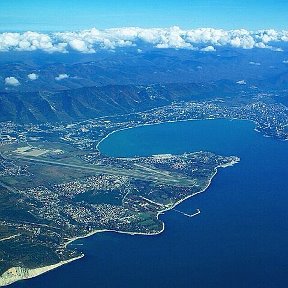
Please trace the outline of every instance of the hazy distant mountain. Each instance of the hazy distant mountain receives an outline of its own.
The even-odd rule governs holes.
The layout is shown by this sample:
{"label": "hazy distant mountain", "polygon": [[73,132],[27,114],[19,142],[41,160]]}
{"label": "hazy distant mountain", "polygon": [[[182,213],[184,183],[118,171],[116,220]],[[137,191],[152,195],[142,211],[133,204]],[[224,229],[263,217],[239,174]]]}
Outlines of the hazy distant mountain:
{"label": "hazy distant mountain", "polygon": [[[256,49],[248,50],[227,48],[223,47],[214,52],[167,49],[149,49],[138,52],[131,48],[119,49],[115,52],[107,51],[102,51],[92,54],[71,53],[65,54],[56,53],[50,54],[39,52],[5,52],[6,56],[0,53],[0,91],[55,91],[85,87],[113,85],[126,85],[130,84],[144,85],[156,83],[203,83],[225,79],[233,81],[244,80],[254,83],[261,81],[267,81],[282,87],[287,85],[287,78],[283,77],[288,70],[288,64],[283,63],[287,57],[287,52],[278,52],[267,49]],[[16,87],[4,85],[6,77],[14,77],[18,79],[21,85]],[[38,74],[37,81],[32,81],[26,76],[32,73]],[[58,75],[68,75],[63,79],[58,79]]]}
{"label": "hazy distant mountain", "polygon": [[227,93],[238,94],[235,91],[252,87],[264,87],[269,90],[284,89],[288,87],[288,65],[286,61],[287,52],[278,52],[267,49],[234,49],[222,47],[213,52],[169,49],[145,49],[138,51],[133,48],[118,49],[116,52],[102,51],[93,54],[73,53],[62,54],[58,53],[50,54],[42,52],[5,52],[5,55],[0,53],[0,121],[11,120],[21,122],[72,121],[107,115],[140,111],[168,104],[175,100],[180,101],[190,100],[196,97],[219,96],[223,97]]}

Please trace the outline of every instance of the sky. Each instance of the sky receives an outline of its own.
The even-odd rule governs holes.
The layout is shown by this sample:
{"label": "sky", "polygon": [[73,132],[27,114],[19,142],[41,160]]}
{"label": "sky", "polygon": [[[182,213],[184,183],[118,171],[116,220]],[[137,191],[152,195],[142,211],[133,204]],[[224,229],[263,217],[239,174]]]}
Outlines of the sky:
{"label": "sky", "polygon": [[287,18],[288,4],[287,0],[186,0],[143,0],[139,1],[135,0],[106,0],[102,1],[96,0],[48,0],[0,0],[0,31],[25,31],[29,30],[38,31],[60,31],[88,29],[94,27],[101,29],[119,27],[129,27],[134,26],[146,28],[157,27],[165,27],[178,26],[184,29],[189,29],[203,27],[207,27],[227,29],[233,29],[244,28],[250,30],[254,30],[272,28],[279,30],[284,29],[288,30],[288,23]]}

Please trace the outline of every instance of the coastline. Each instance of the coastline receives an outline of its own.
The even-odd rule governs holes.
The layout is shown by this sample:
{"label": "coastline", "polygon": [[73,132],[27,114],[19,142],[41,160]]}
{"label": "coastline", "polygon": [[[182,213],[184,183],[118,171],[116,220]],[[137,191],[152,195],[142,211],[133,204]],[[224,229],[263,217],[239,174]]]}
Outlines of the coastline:
{"label": "coastline", "polygon": [[[96,230],[92,231],[89,233],[85,235],[68,239],[68,240],[64,245],[65,248],[70,244],[77,240],[84,239],[94,235],[98,233],[110,232],[129,235],[133,236],[138,235],[151,236],[155,236],[161,234],[165,229],[165,225],[163,221],[162,223],[162,229],[159,231],[153,233],[135,232],[121,231],[108,229]],[[159,216],[165,212],[169,211],[173,209],[180,204],[188,199],[204,192],[208,189],[212,182],[213,178],[217,175],[219,167],[220,168],[222,168],[231,167],[240,162],[240,158],[237,157],[236,160],[233,160],[229,163],[221,165],[215,167],[215,171],[211,176],[208,181],[207,185],[202,189],[201,190],[186,197],[178,201],[172,206],[168,208],[162,210],[158,212],[156,216],[158,221],[159,220]]]}
{"label": "coastline", "polygon": [[223,165],[220,165],[215,168],[215,172],[212,175],[208,181],[207,185],[201,190],[186,197],[176,202],[173,206],[168,208],[161,211],[157,214],[157,219],[159,219],[159,215],[163,214],[163,213],[173,209],[180,204],[185,201],[195,196],[204,192],[208,189],[212,182],[213,178],[217,175],[219,167],[220,168],[224,168],[233,166],[238,163],[239,163],[240,159],[241,158],[237,158],[237,160],[231,162]]}
{"label": "coastline", "polygon": [[[34,278],[55,269],[84,257],[86,255],[82,254],[80,256],[51,265],[38,268],[30,269],[18,267],[13,267],[4,272],[0,277],[0,287],[7,286],[19,281]],[[156,232],[152,233],[135,232],[131,232],[112,230],[107,229],[99,230],[95,230],[85,235],[69,239],[64,245],[65,248],[70,244],[77,240],[84,239],[99,233],[109,232],[129,235],[134,236],[155,236],[160,234],[164,232],[165,228],[165,223],[160,220],[162,224],[162,229]],[[156,216],[157,220],[159,220],[159,216],[164,213],[173,209],[180,204],[185,201],[195,196],[204,192],[208,189],[211,184],[213,179],[217,174],[219,168],[223,168],[233,166],[239,162],[241,158],[236,158],[236,160],[233,160],[229,163],[217,166],[214,172],[209,179],[207,184],[204,188],[199,191],[188,196],[178,201],[172,206],[168,208],[162,210],[158,212]]]}
{"label": "coastline", "polygon": [[[228,118],[221,118],[223,117],[217,118],[208,118],[210,117],[202,119],[192,118],[191,118],[179,120],[171,120],[160,122],[154,123],[150,123],[138,124],[134,126],[132,126],[116,129],[109,133],[100,140],[99,141],[96,145],[96,149],[102,154],[99,148],[100,144],[105,140],[112,135],[117,132],[124,131],[130,129],[139,128],[147,126],[162,125],[160,124],[171,123],[183,122],[198,121],[203,121],[218,120],[237,121],[247,121],[253,123],[254,127],[253,131],[260,133],[264,136],[265,135],[260,132],[262,131],[257,130],[258,124],[258,123],[252,120],[248,119]],[[271,136],[266,136],[269,137],[273,137]],[[122,157],[117,157],[120,158]]]}
{"label": "coastline", "polygon": [[[162,229],[156,232],[151,233],[137,232],[131,232],[112,230],[107,229],[99,230],[95,230],[85,235],[69,239],[64,245],[65,248],[72,243],[77,240],[84,239],[99,233],[109,232],[129,235],[134,236],[138,235],[141,236],[155,236],[161,234],[165,229],[165,223],[159,219],[160,215],[175,208],[177,206],[183,202],[195,196],[204,192],[208,189],[217,173],[219,168],[224,168],[228,167],[233,166],[239,162],[240,158],[237,157],[229,163],[217,166],[214,172],[208,180],[207,184],[201,190],[186,197],[178,201],[172,206],[168,208],[168,207],[158,212],[156,215],[157,220],[161,221],[162,225]],[[19,281],[34,278],[40,275],[77,260],[82,258],[86,255],[82,254],[80,256],[51,265],[32,269],[25,268],[19,267],[12,267],[3,273],[0,277],[0,287],[7,286]],[[205,119],[196,119],[174,120],[156,123],[149,123],[132,126],[118,129],[111,132],[101,139],[96,145],[96,149],[101,153],[99,149],[99,145],[111,135],[114,133],[124,130],[146,126],[158,125],[166,123],[186,122],[191,121],[214,120],[223,119],[232,121],[237,120],[248,121],[257,124],[253,121],[247,119],[217,118],[207,118]],[[9,240],[7,239],[1,239],[4,240]]]}
{"label": "coastline", "polygon": [[67,260],[51,265],[31,269],[19,267],[12,267],[4,272],[0,277],[0,287],[2,287],[7,286],[19,281],[34,278],[48,272],[66,264],[70,263],[84,257],[84,254],[80,255],[80,256]]}
{"label": "coastline", "polygon": [[22,234],[15,234],[17,235],[13,235],[5,238],[0,239],[0,243],[1,242],[13,239],[21,235]]}
{"label": "coastline", "polygon": [[[98,233],[110,232],[114,233],[123,234],[134,236],[156,236],[164,232],[165,228],[165,223],[160,220],[159,216],[164,213],[174,209],[177,206],[183,202],[193,197],[206,191],[210,186],[214,177],[217,175],[219,167],[220,168],[224,168],[233,166],[238,163],[239,163],[240,159],[237,156],[236,160],[233,160],[229,163],[217,166],[214,172],[209,179],[207,184],[204,188],[199,191],[188,196],[178,201],[172,206],[168,208],[162,210],[158,212],[156,216],[158,221],[159,219],[162,223],[162,229],[159,231],[152,233],[134,232],[122,231],[105,229],[92,231],[86,235],[72,238],[67,241],[64,246],[65,247],[77,240],[84,239],[94,235]],[[198,212],[197,215],[199,214]]]}

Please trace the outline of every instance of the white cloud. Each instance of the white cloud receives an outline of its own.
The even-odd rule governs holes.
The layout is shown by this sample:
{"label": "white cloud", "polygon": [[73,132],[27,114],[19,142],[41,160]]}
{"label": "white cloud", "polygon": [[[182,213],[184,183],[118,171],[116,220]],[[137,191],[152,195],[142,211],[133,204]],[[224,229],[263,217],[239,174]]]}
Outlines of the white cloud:
{"label": "white cloud", "polygon": [[279,48],[275,47],[271,47],[270,45],[272,51],[279,52],[283,52],[284,50],[283,49],[278,47]]}
{"label": "white cloud", "polygon": [[246,85],[247,84],[245,80],[239,80],[241,81],[237,81],[236,84],[242,85]]}
{"label": "white cloud", "polygon": [[54,40],[52,39],[52,35],[34,32],[29,31],[24,33],[4,33],[0,34],[0,51],[7,51],[11,50],[22,51],[30,51],[41,50],[47,52],[64,52],[67,45],[67,43],[63,43],[56,39]]}
{"label": "white cloud", "polygon": [[212,45],[208,46],[204,48],[201,49],[201,51],[208,52],[212,52],[217,50],[212,46],[210,46]]}
{"label": "white cloud", "polygon": [[85,53],[91,52],[89,53],[95,52],[91,45],[90,45],[84,41],[79,39],[74,39],[70,41],[69,42],[69,46],[74,50],[80,52],[87,52]]}
{"label": "white cloud", "polygon": [[251,65],[260,66],[261,64],[262,63],[252,61],[248,63]]}
{"label": "white cloud", "polygon": [[125,28],[118,28],[99,30],[95,28],[74,32],[39,33],[30,31],[22,33],[0,33],[0,51],[32,51],[39,50],[51,53],[56,52],[66,53],[70,51],[74,51],[84,53],[93,53],[100,49],[115,49],[121,47],[139,46],[141,42],[155,48],[192,49],[201,49],[202,46],[207,52],[214,51],[211,47],[216,48],[220,46],[225,46],[245,49],[260,48],[271,49],[278,52],[280,48],[274,47],[275,43],[280,42],[288,42],[288,31],[277,31],[272,29],[268,30],[250,31],[244,29],[234,30],[227,30],[208,28],[203,28],[188,30],[184,30],[178,27],[164,28],[149,28],[145,29],[136,27],[129,27]]}
{"label": "white cloud", "polygon": [[283,62],[281,63],[288,64],[288,60],[283,60]]}
{"label": "white cloud", "polygon": [[56,82],[57,81],[61,81],[61,80],[69,78],[69,75],[65,74],[59,74],[59,75],[55,77]]}
{"label": "white cloud", "polygon": [[31,73],[26,76],[30,79],[28,80],[34,81],[38,79],[39,77],[39,75],[35,73]]}
{"label": "white cloud", "polygon": [[6,77],[5,80],[5,85],[9,86],[13,86],[15,87],[20,85],[20,83],[18,79],[14,77]]}

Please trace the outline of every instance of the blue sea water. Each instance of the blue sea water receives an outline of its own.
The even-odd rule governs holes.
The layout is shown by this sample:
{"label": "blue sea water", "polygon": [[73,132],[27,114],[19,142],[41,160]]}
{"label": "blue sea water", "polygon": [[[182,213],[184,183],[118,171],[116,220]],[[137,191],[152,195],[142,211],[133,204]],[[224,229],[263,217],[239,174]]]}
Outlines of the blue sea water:
{"label": "blue sea water", "polygon": [[165,223],[165,231],[157,236],[134,236],[112,233],[101,233],[89,238],[76,241],[77,247],[86,254],[82,259],[31,280],[16,283],[13,287],[24,288],[66,288],[83,287],[120,288],[124,287],[143,288],[172,288],[176,287],[211,288],[288,288],[288,142],[281,142],[271,138],[266,138],[254,131],[254,125],[246,121],[207,120],[169,123],[126,130],[115,133],[102,142],[100,148],[103,153],[111,156],[124,157],[139,155],[145,156],[154,154],[167,153],[175,154],[202,150],[214,152],[223,155],[233,155],[241,157],[241,162],[234,166],[219,170],[210,187],[205,192],[182,203],[176,208],[186,212],[192,212],[199,207],[201,214],[197,217],[189,218],[172,211],[160,217]]}

